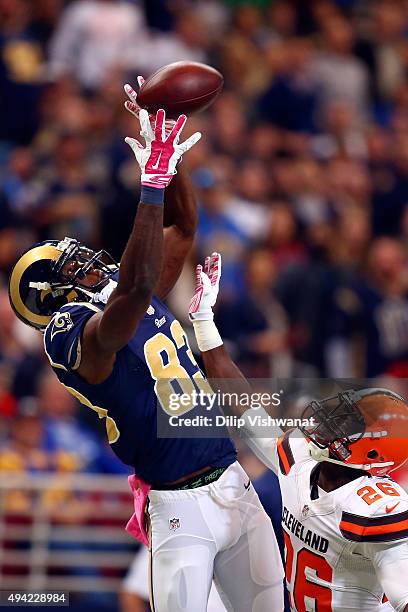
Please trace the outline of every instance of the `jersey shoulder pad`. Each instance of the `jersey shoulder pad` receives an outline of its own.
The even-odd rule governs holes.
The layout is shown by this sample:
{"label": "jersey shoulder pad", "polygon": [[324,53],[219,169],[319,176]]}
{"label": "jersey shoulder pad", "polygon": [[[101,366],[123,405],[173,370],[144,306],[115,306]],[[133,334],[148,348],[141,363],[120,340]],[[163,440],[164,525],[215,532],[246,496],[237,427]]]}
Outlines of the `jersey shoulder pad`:
{"label": "jersey shoulder pad", "polygon": [[277,446],[277,450],[280,469],[283,475],[288,475],[291,469],[295,464],[310,460],[310,456],[307,442],[299,430],[295,429],[295,430],[288,431],[278,439]]}
{"label": "jersey shoulder pad", "polygon": [[85,303],[73,303],[64,305],[59,311],[55,313],[47,327],[44,334],[44,345],[45,351],[52,367],[68,371],[77,369],[79,367],[81,355],[81,336],[85,324],[96,312],[100,312],[99,308],[91,304]]}
{"label": "jersey shoulder pad", "polygon": [[344,501],[340,524],[340,530],[344,538],[354,542],[390,542],[403,539],[408,537],[408,495],[403,488],[390,478],[367,477],[359,480],[353,491]]}

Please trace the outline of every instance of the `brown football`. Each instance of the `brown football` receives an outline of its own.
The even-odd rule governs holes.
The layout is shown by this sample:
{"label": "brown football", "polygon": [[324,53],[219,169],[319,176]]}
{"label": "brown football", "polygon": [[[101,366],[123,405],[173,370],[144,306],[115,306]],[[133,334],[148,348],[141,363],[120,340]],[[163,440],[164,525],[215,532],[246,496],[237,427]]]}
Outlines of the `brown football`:
{"label": "brown football", "polygon": [[176,118],[183,113],[187,115],[204,110],[213,102],[222,90],[224,80],[222,75],[216,69],[201,63],[184,61],[180,61],[165,66],[159,69],[144,82],[140,89],[137,97],[139,105],[150,113],[155,113],[160,108],[164,108],[169,118]]}

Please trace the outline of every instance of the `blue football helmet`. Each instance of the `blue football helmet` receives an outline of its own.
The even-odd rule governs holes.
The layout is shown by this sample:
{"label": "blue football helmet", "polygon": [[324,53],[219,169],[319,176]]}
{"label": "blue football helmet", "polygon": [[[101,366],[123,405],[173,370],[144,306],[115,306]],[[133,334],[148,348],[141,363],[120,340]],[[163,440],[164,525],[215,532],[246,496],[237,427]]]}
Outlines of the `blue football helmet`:
{"label": "blue football helmet", "polygon": [[[119,266],[107,252],[102,250],[96,252],[86,247],[74,239],[66,238],[62,241],[54,240],[49,240],[36,244],[25,252],[16,263],[12,271],[9,282],[9,296],[11,305],[16,315],[25,323],[39,330],[44,330],[54,314],[65,304],[75,301],[82,301],[91,302],[96,292],[101,290],[118,270]],[[95,279],[91,284],[84,279],[93,271]]]}

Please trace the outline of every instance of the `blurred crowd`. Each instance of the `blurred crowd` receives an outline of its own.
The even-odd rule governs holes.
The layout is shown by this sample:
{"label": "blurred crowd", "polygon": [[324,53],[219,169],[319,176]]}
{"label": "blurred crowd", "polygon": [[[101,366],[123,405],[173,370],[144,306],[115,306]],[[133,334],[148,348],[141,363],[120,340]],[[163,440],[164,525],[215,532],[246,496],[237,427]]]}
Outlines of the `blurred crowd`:
{"label": "blurred crowd", "polygon": [[202,130],[203,138],[183,162],[189,165],[199,204],[199,226],[195,249],[169,304],[186,326],[186,312],[192,285],[192,265],[215,249],[223,254],[222,290],[216,317],[220,331],[244,372],[251,377],[408,376],[408,2],[404,0],[250,0],[126,0],[0,0],[0,417],[0,469],[115,472],[122,469],[102,444],[96,417],[59,388],[43,357],[41,335],[21,325],[10,311],[6,287],[9,272],[20,253],[38,240],[72,236],[95,248],[103,246],[120,260],[139,199],[138,170],[123,137],[138,135],[137,121],[123,109],[123,84],[148,75],[164,64],[180,60],[204,61],[218,68],[225,77],[225,90],[208,112],[190,118],[187,131]]}

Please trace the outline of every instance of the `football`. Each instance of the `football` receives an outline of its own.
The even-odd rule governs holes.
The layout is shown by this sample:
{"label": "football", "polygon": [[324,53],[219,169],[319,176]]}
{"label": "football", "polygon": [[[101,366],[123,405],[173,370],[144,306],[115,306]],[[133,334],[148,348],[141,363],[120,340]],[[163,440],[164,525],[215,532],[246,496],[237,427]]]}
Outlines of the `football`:
{"label": "football", "polygon": [[209,66],[201,63],[184,61],[180,61],[165,66],[159,69],[142,84],[137,97],[139,105],[150,113],[156,113],[159,108],[164,108],[169,118],[176,118],[183,113],[187,115],[204,110],[214,101],[222,90],[224,79],[220,72]]}

